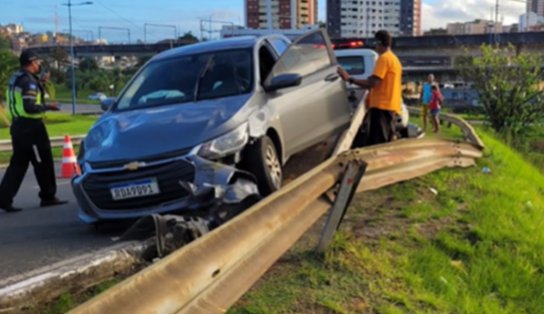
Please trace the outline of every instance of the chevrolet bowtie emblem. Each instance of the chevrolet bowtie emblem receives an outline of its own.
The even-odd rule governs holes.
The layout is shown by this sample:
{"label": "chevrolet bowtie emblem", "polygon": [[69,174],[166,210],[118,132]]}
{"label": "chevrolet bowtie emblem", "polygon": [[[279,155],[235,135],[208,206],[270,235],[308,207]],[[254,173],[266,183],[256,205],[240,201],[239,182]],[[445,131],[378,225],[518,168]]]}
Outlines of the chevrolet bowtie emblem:
{"label": "chevrolet bowtie emblem", "polygon": [[125,165],[125,169],[126,169],[130,171],[134,171],[140,169],[138,168],[145,165],[145,163],[136,161],[133,162],[131,162]]}

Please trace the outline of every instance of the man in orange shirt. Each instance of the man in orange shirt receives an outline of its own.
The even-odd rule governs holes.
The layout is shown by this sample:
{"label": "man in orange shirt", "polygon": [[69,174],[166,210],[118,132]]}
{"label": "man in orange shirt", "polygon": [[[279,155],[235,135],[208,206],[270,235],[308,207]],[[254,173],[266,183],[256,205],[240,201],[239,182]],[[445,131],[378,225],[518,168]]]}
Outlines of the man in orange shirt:
{"label": "man in orange shirt", "polygon": [[401,88],[402,66],[398,58],[391,50],[392,39],[389,33],[383,29],[375,33],[376,47],[375,49],[379,55],[373,74],[367,80],[354,79],[341,67],[338,68],[338,73],[343,80],[370,90],[366,100],[366,104],[368,111],[365,118],[367,130],[365,136],[364,145],[370,145],[389,142],[394,139],[395,131],[395,115],[401,113]]}

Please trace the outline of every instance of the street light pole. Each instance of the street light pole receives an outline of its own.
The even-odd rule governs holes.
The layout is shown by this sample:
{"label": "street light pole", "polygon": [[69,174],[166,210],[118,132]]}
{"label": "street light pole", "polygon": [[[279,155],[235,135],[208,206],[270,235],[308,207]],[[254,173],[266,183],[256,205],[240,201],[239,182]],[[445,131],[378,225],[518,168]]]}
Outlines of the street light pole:
{"label": "street light pole", "polygon": [[76,95],[76,88],[74,62],[74,47],[72,29],[72,24],[71,7],[75,5],[89,5],[93,3],[90,1],[84,2],[76,4],[72,4],[70,0],[68,0],[68,4],[62,4],[68,6],[69,20],[69,34],[70,54],[71,76],[72,85],[71,83],[72,91],[72,115],[75,115],[76,111],[76,105],[75,107],[76,101],[75,97]]}
{"label": "street light pole", "polygon": [[71,9],[72,3],[71,5],[71,0],[68,0],[69,22],[69,35],[70,51],[70,55],[71,77],[71,84],[72,90],[71,94],[72,102],[72,115],[75,115],[76,111],[75,104],[76,103],[75,96],[76,89],[75,82],[74,56],[73,36],[72,31],[72,24]]}

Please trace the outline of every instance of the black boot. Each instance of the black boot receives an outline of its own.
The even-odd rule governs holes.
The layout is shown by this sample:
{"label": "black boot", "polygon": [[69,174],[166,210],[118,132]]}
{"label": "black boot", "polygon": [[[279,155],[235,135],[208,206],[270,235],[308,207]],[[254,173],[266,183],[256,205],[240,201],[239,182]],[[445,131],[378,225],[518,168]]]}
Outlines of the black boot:
{"label": "black boot", "polygon": [[0,209],[1,209],[7,212],[17,212],[22,211],[22,208],[13,207],[13,205],[11,204],[0,204]]}
{"label": "black boot", "polygon": [[41,207],[45,207],[61,205],[68,203],[68,201],[62,200],[59,199],[55,197],[56,198],[46,200],[42,199],[40,205]]}

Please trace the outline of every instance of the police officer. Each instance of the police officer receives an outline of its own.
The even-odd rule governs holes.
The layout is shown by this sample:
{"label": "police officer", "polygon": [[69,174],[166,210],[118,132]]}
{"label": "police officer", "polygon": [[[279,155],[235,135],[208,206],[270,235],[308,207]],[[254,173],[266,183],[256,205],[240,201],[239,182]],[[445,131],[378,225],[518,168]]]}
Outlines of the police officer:
{"label": "police officer", "polygon": [[12,141],[13,153],[8,167],[0,185],[0,209],[9,212],[15,212],[23,210],[12,205],[14,197],[19,189],[30,162],[33,166],[35,175],[40,188],[39,196],[41,200],[40,206],[43,207],[63,204],[68,202],[59,200],[56,196],[56,183],[54,169],[54,165],[49,138],[43,119],[46,110],[59,111],[59,106],[52,104],[44,104],[44,89],[37,76],[41,70],[41,60],[33,52],[26,50],[20,56],[21,70],[12,75],[9,81],[6,95],[8,111],[12,118],[12,124],[10,130]]}

